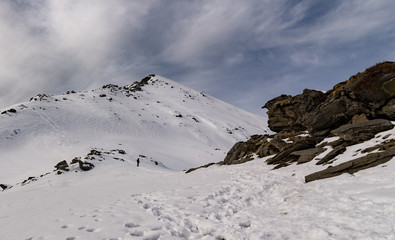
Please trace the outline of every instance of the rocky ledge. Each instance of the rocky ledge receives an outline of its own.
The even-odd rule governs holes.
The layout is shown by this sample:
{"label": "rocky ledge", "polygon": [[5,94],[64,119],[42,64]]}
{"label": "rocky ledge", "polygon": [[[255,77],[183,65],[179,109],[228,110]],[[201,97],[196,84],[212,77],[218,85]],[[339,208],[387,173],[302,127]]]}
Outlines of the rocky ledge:
{"label": "rocky ledge", "polygon": [[331,165],[325,170],[311,174],[305,177],[306,182],[335,176],[345,173],[352,173],[387,162],[395,156],[395,134],[384,136],[373,146],[358,150],[363,156],[356,158],[351,158],[347,161],[334,166],[337,156],[345,152],[347,148],[370,140],[378,134],[393,128],[395,119],[395,62],[383,62],[367,69],[363,72],[353,76],[348,80],[338,84],[327,92],[305,89],[302,94],[296,96],[282,95],[267,102],[263,108],[268,108],[268,127],[276,134],[270,135],[255,135],[245,142],[237,142],[228,153],[222,164],[228,165],[241,163],[252,160],[256,154],[259,158],[273,156],[266,160],[268,164],[274,165],[274,169],[284,167],[294,163],[301,164],[313,161],[318,165]]}

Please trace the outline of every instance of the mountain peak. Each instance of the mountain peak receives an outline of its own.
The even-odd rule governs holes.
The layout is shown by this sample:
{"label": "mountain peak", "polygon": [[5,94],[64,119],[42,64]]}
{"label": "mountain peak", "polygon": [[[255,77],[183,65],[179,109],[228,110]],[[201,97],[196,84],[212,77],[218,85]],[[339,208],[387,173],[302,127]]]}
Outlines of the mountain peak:
{"label": "mountain peak", "polygon": [[137,159],[139,155],[143,155],[173,170],[182,170],[219,160],[225,156],[227,150],[236,142],[246,139],[255,132],[265,132],[265,118],[244,111],[198,91],[189,88],[163,77],[151,74],[141,80],[125,86],[106,84],[100,88],[88,91],[68,91],[61,95],[39,94],[26,102],[12,106],[0,115],[0,150],[4,153],[0,161],[7,161],[7,167],[0,170],[0,183],[11,184],[46,172],[61,161],[82,156],[93,149],[117,149],[120,145],[128,154],[129,160]]}

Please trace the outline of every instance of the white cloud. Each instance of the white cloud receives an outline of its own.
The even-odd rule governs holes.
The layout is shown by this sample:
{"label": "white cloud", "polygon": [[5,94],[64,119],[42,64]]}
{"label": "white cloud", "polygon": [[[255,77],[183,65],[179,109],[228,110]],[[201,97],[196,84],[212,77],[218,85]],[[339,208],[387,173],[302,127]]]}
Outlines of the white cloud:
{"label": "white cloud", "polygon": [[[184,82],[195,88],[207,91],[215,86],[215,94],[222,90],[221,96],[234,95],[235,90],[256,93],[254,81],[265,81],[277,79],[276,91],[282,91],[277,85],[285,81],[284,76],[299,69],[309,68],[310,73],[323,66],[338,66],[354,55],[353,59],[361,61],[360,52],[373,51],[378,54],[374,59],[394,56],[381,45],[367,46],[369,38],[376,39],[391,38],[395,32],[393,11],[395,4],[392,0],[341,1],[303,0],[298,2],[287,0],[205,0],[193,1],[152,0],[140,1],[118,0],[57,0],[21,1],[0,1],[0,108],[21,101],[39,92],[58,93],[71,89],[78,90],[110,82],[121,82],[155,72]],[[265,79],[246,80],[244,76],[255,76],[265,74]],[[245,106],[246,102],[238,101]]]}

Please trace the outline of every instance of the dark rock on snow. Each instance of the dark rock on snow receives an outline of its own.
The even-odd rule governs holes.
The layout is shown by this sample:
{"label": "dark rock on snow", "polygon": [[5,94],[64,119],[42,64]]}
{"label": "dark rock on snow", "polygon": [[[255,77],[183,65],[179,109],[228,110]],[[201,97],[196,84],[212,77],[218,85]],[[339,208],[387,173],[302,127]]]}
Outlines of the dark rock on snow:
{"label": "dark rock on snow", "polygon": [[[395,62],[383,62],[367,69],[362,73],[358,73],[346,81],[338,84],[331,90],[326,92],[305,89],[302,94],[294,96],[282,95],[267,102],[263,107],[268,109],[268,124],[270,129],[277,133],[273,135],[255,135],[245,142],[238,142],[231,149],[221,164],[236,164],[245,162],[253,159],[253,154],[263,157],[273,155],[266,163],[275,165],[274,169],[287,166],[294,162],[301,164],[311,161],[318,155],[325,151],[325,146],[333,147],[333,149],[315,164],[332,164],[338,155],[346,151],[346,147],[371,139],[378,133],[392,129],[394,125],[390,122],[395,120]],[[389,160],[395,156],[395,144],[393,140],[364,150],[365,153],[378,150],[383,152],[372,153],[368,155],[310,175],[306,177],[306,182],[338,175],[345,172],[352,173],[366,168],[375,166]],[[338,140],[329,143],[325,142],[320,143],[324,138],[331,136],[339,136]]]}
{"label": "dark rock on snow", "polygon": [[69,166],[66,160],[62,160],[64,161],[59,162],[55,167],[56,170],[69,171]]}
{"label": "dark rock on snow", "polygon": [[350,124],[343,125],[338,128],[331,131],[332,134],[340,137],[346,141],[363,141],[368,140],[374,137],[377,133],[391,129],[395,126],[388,120],[382,119],[375,119],[373,120],[358,123]]}
{"label": "dark rock on snow", "polygon": [[307,89],[301,94],[293,97],[291,96],[283,95],[267,102],[263,108],[267,108],[269,118],[268,123],[270,129],[276,132],[284,131],[307,130],[312,133],[327,134],[329,130],[336,128],[348,123],[357,114],[365,114],[368,119],[383,118],[391,120],[395,120],[395,63],[391,62],[385,62],[369,68],[365,72],[354,75],[347,81],[338,84],[331,90],[325,93]]}
{"label": "dark rock on snow", "polygon": [[310,182],[316,180],[328,178],[340,175],[343,173],[349,173],[351,174],[367,168],[374,167],[383,163],[387,162],[392,159],[395,155],[395,148],[384,152],[372,153],[366,156],[355,159],[338,165],[333,167],[330,167],[322,171],[317,172],[306,176],[305,179],[305,183]]}

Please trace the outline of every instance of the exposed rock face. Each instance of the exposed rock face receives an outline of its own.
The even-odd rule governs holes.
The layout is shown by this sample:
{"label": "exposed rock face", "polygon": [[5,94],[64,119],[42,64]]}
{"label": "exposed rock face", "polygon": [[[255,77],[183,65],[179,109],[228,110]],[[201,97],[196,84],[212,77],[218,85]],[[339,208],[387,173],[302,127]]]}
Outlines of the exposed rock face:
{"label": "exposed rock face", "polygon": [[247,161],[252,160],[252,154],[258,151],[258,150],[261,146],[262,143],[267,143],[267,135],[254,135],[246,142],[239,142],[234,145],[228,153],[224,160],[221,164],[227,165],[243,163]]}
{"label": "exposed rock face", "polygon": [[395,155],[395,149],[393,149],[383,152],[373,153],[366,156],[343,163],[333,167],[330,167],[322,171],[317,172],[306,176],[305,179],[306,183],[316,180],[328,178],[336,176],[346,172],[351,174],[359,171],[365,169],[376,166],[383,163],[387,162],[392,159]]}
{"label": "exposed rock face", "polygon": [[[293,163],[301,164],[315,160],[317,165],[333,164],[339,155],[345,152],[348,146],[354,145],[373,138],[378,133],[392,129],[394,125],[390,122],[395,120],[395,62],[385,62],[376,65],[364,71],[353,76],[348,80],[338,84],[331,90],[325,93],[318,91],[305,89],[302,94],[296,96],[282,95],[267,102],[263,107],[268,109],[268,124],[270,129],[277,133],[273,135],[254,135],[247,142],[237,142],[228,153],[225,160],[219,164],[237,164],[252,160],[255,153],[260,157],[273,156],[265,161],[269,164],[273,164],[275,169],[287,166]],[[395,157],[395,140],[391,139],[375,146],[360,151],[370,154],[306,176],[306,182],[339,175],[343,173],[351,173],[383,163]],[[321,142],[325,137],[338,137],[336,141],[326,142]],[[316,157],[327,149],[331,149],[323,156]]]}
{"label": "exposed rock face", "polygon": [[389,120],[381,119],[372,120],[358,123],[351,124],[347,124],[340,127],[331,131],[333,135],[339,136],[346,141],[363,141],[368,140],[374,137],[377,133],[391,129],[394,127]]}
{"label": "exposed rock face", "polygon": [[297,151],[290,153],[293,155],[298,156],[298,160],[297,162],[298,164],[302,164],[310,161],[316,156],[321,153],[325,151],[325,149],[323,148],[319,148],[319,147],[317,148],[313,148]]}
{"label": "exposed rock face", "polygon": [[269,117],[268,124],[270,129],[276,132],[285,131],[289,132],[296,131],[302,131],[307,129],[306,123],[306,113],[314,111],[315,108],[325,100],[326,95],[322,92],[313,90],[305,89],[303,93],[294,97],[287,95],[283,95],[267,102],[264,107],[268,109],[268,113]]}
{"label": "exposed rock face", "polygon": [[385,62],[369,68],[365,72],[354,75],[347,81],[338,84],[331,90],[325,93],[307,89],[301,94],[294,97],[283,95],[267,102],[263,107],[268,109],[268,113],[269,119],[268,123],[270,129],[276,132],[284,131],[288,132],[304,130],[310,130],[308,132],[325,135],[330,130],[338,127],[349,122],[356,115],[365,114],[369,120],[379,117],[395,121],[395,63],[391,62]]}

